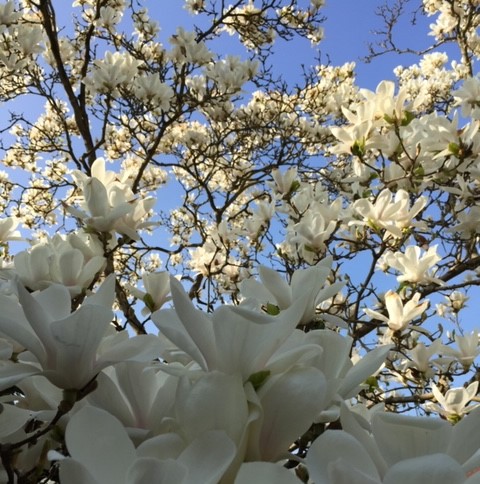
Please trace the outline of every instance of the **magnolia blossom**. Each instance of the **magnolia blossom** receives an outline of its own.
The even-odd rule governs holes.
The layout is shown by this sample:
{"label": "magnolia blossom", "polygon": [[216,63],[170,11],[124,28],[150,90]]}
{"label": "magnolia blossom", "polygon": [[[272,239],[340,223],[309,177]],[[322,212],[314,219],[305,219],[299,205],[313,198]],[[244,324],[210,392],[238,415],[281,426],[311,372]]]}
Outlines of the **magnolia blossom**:
{"label": "magnolia blossom", "polygon": [[88,238],[85,242],[80,236],[74,234],[64,239],[59,234],[43,243],[34,244],[31,249],[20,252],[14,256],[14,271],[19,277],[22,283],[33,290],[43,289],[55,283],[67,287],[72,297],[78,296],[83,291],[94,281],[95,277],[104,267],[106,260],[103,256],[103,250],[88,244]]}
{"label": "magnolia blossom", "polygon": [[406,248],[404,253],[398,252],[390,252],[386,254],[385,261],[390,267],[397,270],[402,274],[397,277],[398,282],[405,282],[415,284],[427,284],[433,282],[439,284],[443,283],[441,279],[435,278],[431,273],[431,269],[442,259],[437,253],[437,246],[430,247],[425,253],[417,246],[410,245]]}
{"label": "magnolia blossom", "polygon": [[467,371],[473,363],[475,359],[480,353],[480,346],[479,331],[475,330],[464,336],[456,334],[455,337],[455,341],[457,348],[449,346],[447,351],[449,355],[456,359]]}
{"label": "magnolia blossom", "polygon": [[444,396],[435,384],[432,384],[432,391],[438,404],[430,402],[424,405],[427,410],[428,410],[438,413],[454,423],[461,419],[465,415],[480,406],[480,404],[478,404],[467,406],[476,395],[478,388],[478,381],[475,381],[466,388],[462,387],[448,389]]}
{"label": "magnolia blossom", "polygon": [[145,221],[155,202],[153,196],[141,199],[135,197],[129,186],[125,183],[128,173],[118,175],[114,172],[105,170],[105,161],[99,157],[92,165],[92,178],[78,171],[73,174],[75,180],[83,191],[82,210],[70,206],[65,207],[68,212],[85,223],[89,227],[100,232],[109,232],[116,231],[127,236],[133,240],[139,239],[138,230],[153,225]]}
{"label": "magnolia blossom", "polygon": [[19,304],[10,298],[0,295],[2,310],[0,314],[0,331],[21,345],[34,356],[33,362],[30,357],[23,360],[23,353],[19,357],[18,369],[32,373],[41,373],[59,388],[79,390],[83,388],[104,368],[116,362],[130,360],[149,360],[158,353],[158,345],[155,337],[147,335],[130,338],[109,331],[110,323],[113,317],[111,306],[113,301],[115,278],[110,276],[94,295],[90,296],[75,312],[71,313],[71,296],[64,286],[54,285],[31,296],[22,285],[18,285]]}
{"label": "magnolia blossom", "polygon": [[373,318],[386,322],[392,331],[401,331],[405,330],[410,322],[421,315],[427,308],[429,304],[428,300],[420,304],[419,300],[421,296],[417,293],[404,305],[400,296],[398,293],[392,291],[388,291],[385,296],[385,306],[388,313],[388,317],[383,314],[368,308],[364,310],[367,315]]}
{"label": "magnolia blossom", "polygon": [[343,406],[341,421],[343,430],[327,430],[311,446],[306,461],[310,477],[316,484],[342,484],[348,482],[359,484],[397,484],[408,483],[443,484],[479,484],[480,478],[477,472],[480,461],[478,450],[478,433],[480,429],[480,409],[474,410],[471,414],[454,426],[447,421],[426,417],[417,417],[391,413],[376,412],[369,422],[359,415]]}
{"label": "magnolia blossom", "polygon": [[148,482],[172,482],[183,484],[198,482],[214,484],[220,480],[235,456],[236,448],[224,431],[205,432],[187,446],[180,435],[172,433],[152,438],[135,448],[123,426],[117,419],[104,410],[87,406],[75,414],[68,423],[65,434],[66,445],[71,457],[66,458],[56,453],[50,454],[51,459],[60,459],[60,476],[61,482],[76,484],[140,484]]}
{"label": "magnolia blossom", "polygon": [[144,273],[142,277],[145,290],[145,292],[138,289],[130,285],[126,286],[131,294],[145,303],[145,308],[141,310],[143,315],[154,312],[161,308],[165,303],[171,299],[170,295],[170,275],[166,272],[157,272],[153,273]]}
{"label": "magnolia blossom", "polygon": [[[241,292],[244,297],[256,300],[262,303],[277,306],[279,310],[287,309],[304,294],[306,290],[311,292],[305,302],[305,307],[300,323],[306,324],[315,320],[317,306],[322,302],[337,294],[344,285],[342,282],[326,285],[327,279],[331,271],[332,258],[325,258],[315,266],[304,270],[297,270],[293,274],[289,285],[276,271],[263,266],[259,267],[259,273],[262,284],[252,279],[244,280],[240,285]],[[329,322],[329,317],[327,313],[324,318]]]}
{"label": "magnolia blossom", "polygon": [[396,192],[395,198],[388,188],[381,191],[374,203],[364,198],[356,201],[352,208],[363,217],[363,222],[354,221],[350,223],[370,225],[373,229],[385,229],[386,233],[396,238],[400,238],[404,236],[404,230],[419,223],[412,222],[414,218],[425,206],[428,200],[424,197],[419,197],[415,202],[413,206],[409,209],[410,201],[409,195],[406,191],[401,189]]}

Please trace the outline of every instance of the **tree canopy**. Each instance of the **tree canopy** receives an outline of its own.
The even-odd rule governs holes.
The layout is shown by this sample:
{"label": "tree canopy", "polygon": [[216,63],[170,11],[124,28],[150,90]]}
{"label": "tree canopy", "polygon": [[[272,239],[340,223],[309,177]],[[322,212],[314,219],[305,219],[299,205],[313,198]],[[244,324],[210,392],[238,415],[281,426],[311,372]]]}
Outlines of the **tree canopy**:
{"label": "tree canopy", "polygon": [[[416,55],[416,64],[400,66],[373,91],[357,85],[355,62],[335,66],[320,55],[312,66],[299,66],[293,81],[274,63],[282,44],[308,41],[315,54],[322,45],[324,0],[183,0],[189,21],[164,37],[161,27],[169,22],[158,3],[139,0],[75,0],[71,6],[57,0],[9,0],[0,3],[0,209],[0,433],[1,483],[298,483],[480,483],[479,407],[479,332],[474,311],[480,283],[480,80],[478,76],[480,7],[479,0],[391,0],[376,11],[383,23],[366,54],[368,60],[405,53]],[[395,32],[406,17],[415,24],[428,16],[430,47],[399,46]]]}

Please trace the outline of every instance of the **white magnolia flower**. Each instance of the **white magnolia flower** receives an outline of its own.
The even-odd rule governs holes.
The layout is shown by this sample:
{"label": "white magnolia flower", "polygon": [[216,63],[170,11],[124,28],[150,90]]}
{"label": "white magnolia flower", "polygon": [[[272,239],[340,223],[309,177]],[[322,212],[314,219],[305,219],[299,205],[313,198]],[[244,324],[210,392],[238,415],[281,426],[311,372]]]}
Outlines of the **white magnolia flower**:
{"label": "white magnolia flower", "polygon": [[86,406],[73,415],[68,424],[65,433],[66,446],[71,457],[66,458],[56,453],[50,453],[50,459],[59,459],[61,482],[73,484],[126,484],[165,483],[192,484],[196,482],[215,484],[220,481],[235,455],[236,447],[222,430],[205,432],[188,444],[177,434],[169,433],[147,440],[136,449],[120,421],[105,411],[94,407]]}
{"label": "white magnolia flower", "polygon": [[32,290],[44,289],[54,283],[63,285],[67,287],[72,297],[77,296],[91,284],[95,277],[104,267],[106,260],[103,256],[103,249],[97,256],[79,237],[71,236],[65,238],[57,235],[45,242],[34,245],[31,249],[17,253],[14,257],[14,269],[23,284]]}
{"label": "white magnolia flower", "polygon": [[478,433],[480,429],[480,409],[475,410],[455,426],[444,420],[427,417],[417,417],[391,413],[376,412],[369,422],[343,407],[341,419],[343,430],[327,430],[311,446],[306,461],[310,477],[317,484],[341,484],[345,483],[366,484],[398,484],[411,483],[434,484],[479,484],[480,478],[477,472],[480,462],[480,456],[478,452]]}
{"label": "white magnolia flower", "polygon": [[322,302],[336,295],[344,285],[343,282],[326,285],[327,279],[331,271],[332,257],[324,259],[315,266],[302,270],[294,271],[289,285],[276,271],[263,266],[259,267],[259,272],[261,283],[253,279],[244,280],[240,285],[241,294],[245,297],[256,300],[263,304],[277,306],[279,310],[284,310],[289,307],[303,295],[309,292],[309,296],[305,301],[305,308],[300,323],[306,324],[315,320],[317,306]]}
{"label": "white magnolia flower", "polygon": [[141,300],[145,303],[145,307],[142,311],[142,315],[146,315],[156,311],[162,307],[167,302],[171,299],[170,294],[170,276],[168,272],[162,271],[164,272],[144,273],[142,277],[145,292],[140,290],[135,287],[128,285],[127,288],[130,293],[135,297]]}
{"label": "white magnolia flower", "polygon": [[435,367],[441,369],[445,365],[450,364],[454,359],[446,357],[433,359],[431,358],[436,354],[448,354],[448,348],[441,343],[441,340],[437,339],[428,347],[423,342],[418,342],[408,353],[409,358],[404,361],[403,364],[404,369],[411,368],[420,373],[427,379],[432,377],[435,373],[433,369]]}
{"label": "white magnolia flower", "polygon": [[413,320],[418,317],[428,308],[429,300],[419,303],[420,295],[418,292],[404,305],[399,294],[390,290],[385,294],[385,306],[388,313],[388,317],[378,311],[374,311],[368,308],[364,310],[367,315],[371,317],[387,323],[389,328],[393,331],[402,331],[407,328],[409,323]]}
{"label": "white magnolia flower", "polygon": [[475,359],[480,353],[480,348],[479,344],[480,340],[480,335],[478,330],[473,330],[470,334],[463,336],[456,334],[455,337],[455,342],[458,348],[453,348],[449,346],[447,351],[449,355],[455,358],[467,371],[473,363]]}
{"label": "white magnolia flower", "polygon": [[431,246],[425,254],[418,246],[409,246],[405,249],[405,253],[397,252],[389,252],[385,257],[385,261],[390,267],[396,269],[402,274],[396,278],[400,282],[406,282],[416,284],[427,284],[433,282],[439,284],[444,284],[441,280],[434,277],[431,273],[431,269],[442,259],[437,253],[437,246]]}
{"label": "white magnolia flower", "polygon": [[353,221],[354,224],[362,223],[371,226],[375,229],[385,229],[386,233],[396,238],[401,238],[404,234],[404,230],[412,226],[419,225],[412,221],[425,206],[428,200],[424,197],[419,197],[410,209],[410,198],[408,192],[402,189],[398,190],[394,197],[388,188],[381,191],[374,202],[364,198],[356,201],[353,206],[354,210],[363,217],[363,222]]}
{"label": "white magnolia flower", "polygon": [[461,419],[465,415],[480,406],[480,404],[476,404],[467,406],[476,395],[478,387],[478,381],[475,381],[466,388],[462,387],[448,389],[444,396],[436,385],[432,383],[432,391],[438,404],[430,402],[424,405],[425,409],[438,413],[454,423]]}
{"label": "white magnolia flower", "polygon": [[95,294],[87,298],[77,311],[71,312],[71,297],[66,287],[54,284],[45,290],[32,295],[22,286],[18,285],[19,304],[7,297],[0,295],[2,310],[0,314],[0,331],[21,345],[34,356],[34,361],[22,362],[23,354],[19,355],[18,369],[32,373],[41,373],[59,388],[79,390],[85,387],[102,369],[120,361],[135,360],[144,361],[158,356],[158,344],[154,335],[144,335],[130,338],[125,334],[108,332],[114,314],[111,309],[114,293],[115,277],[109,276]]}

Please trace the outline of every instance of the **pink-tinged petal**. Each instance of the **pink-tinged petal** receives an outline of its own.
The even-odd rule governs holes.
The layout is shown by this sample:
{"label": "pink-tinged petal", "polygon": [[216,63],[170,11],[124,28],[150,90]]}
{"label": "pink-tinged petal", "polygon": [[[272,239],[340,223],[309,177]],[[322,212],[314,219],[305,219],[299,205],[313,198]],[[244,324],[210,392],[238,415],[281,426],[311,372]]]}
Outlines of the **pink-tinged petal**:
{"label": "pink-tinged petal", "polygon": [[190,470],[188,476],[183,482],[183,484],[215,484],[219,482],[234,458],[237,450],[235,445],[224,431],[209,431],[201,435],[191,443],[179,457],[177,461]]}
{"label": "pink-tinged petal", "polygon": [[274,461],[286,455],[291,444],[310,427],[316,417],[324,407],[326,381],[322,372],[315,368],[296,368],[278,376],[269,378],[257,392],[264,412],[264,417],[260,435],[260,450],[262,454],[262,460]]}
{"label": "pink-tinged petal", "polygon": [[[449,443],[453,428],[447,421],[425,417],[417,417],[388,413],[376,413],[372,420],[372,431],[379,449],[387,464],[391,466],[399,461],[430,454],[441,453],[445,453]],[[394,434],[395,438],[391,438]]]}
{"label": "pink-tinged petal", "polygon": [[134,446],[121,423],[106,411],[87,405],[72,416],[65,431],[65,438],[68,450],[73,459],[79,462],[89,470],[97,481],[102,484],[116,484],[127,483],[126,478],[129,467],[133,464],[136,458],[136,454]]}
{"label": "pink-tinged petal", "polygon": [[51,333],[54,339],[56,354],[55,365],[49,369],[54,370],[54,374],[45,374],[54,384],[66,389],[82,389],[95,374],[96,353],[113,315],[111,310],[100,306],[87,305],[82,307],[65,319],[51,323]]}
{"label": "pink-tinged petal", "polygon": [[345,399],[351,398],[357,394],[359,385],[363,383],[368,378],[374,374],[383,364],[392,346],[393,345],[384,345],[376,348],[368,353],[354,366],[347,372],[339,390],[339,394]]}
{"label": "pink-tinged petal", "polygon": [[41,373],[41,370],[33,365],[21,363],[15,363],[10,361],[0,362],[0,391],[2,391],[13,386],[17,384],[23,380],[28,377],[36,374]]}
{"label": "pink-tinged petal", "polygon": [[[161,460],[154,458],[149,458],[145,457],[137,460],[130,469],[126,477],[125,482],[129,484],[184,484],[188,473],[188,469],[180,463],[171,459]],[[196,483],[202,482],[201,480]]]}
{"label": "pink-tinged petal", "polygon": [[291,472],[280,465],[266,462],[250,462],[242,464],[233,484],[271,483],[280,484],[300,484],[301,481]]}
{"label": "pink-tinged petal", "polygon": [[[340,471],[345,468],[346,475],[350,474],[345,465],[334,466],[337,461],[341,464],[348,463],[349,466],[370,479],[374,482],[380,483],[380,477],[376,468],[369,455],[360,443],[352,436],[344,431],[332,430],[328,430],[314,441],[309,450],[306,461],[310,477],[315,484],[331,484],[329,472],[337,467]],[[335,483],[350,483],[357,482],[345,480],[334,480]]]}
{"label": "pink-tinged petal", "polygon": [[391,467],[387,472],[383,480],[383,484],[403,484],[410,483],[433,484],[465,484],[465,474],[461,466],[454,460],[450,457],[444,454],[432,454],[434,455],[422,456],[401,461]]}
{"label": "pink-tinged petal", "polygon": [[70,458],[60,460],[60,465],[59,474],[61,483],[76,484],[102,484],[96,480],[85,466],[78,462]]}
{"label": "pink-tinged petal", "polygon": [[4,443],[8,440],[6,438],[23,427],[32,416],[32,413],[28,410],[19,408],[13,405],[5,404],[0,404],[0,442]]}
{"label": "pink-tinged petal", "polygon": [[285,309],[291,305],[293,301],[292,298],[292,291],[290,287],[283,277],[276,271],[267,267],[261,266],[259,269],[260,278],[264,285],[273,296],[276,301],[267,301],[272,303],[276,302],[280,309]]}

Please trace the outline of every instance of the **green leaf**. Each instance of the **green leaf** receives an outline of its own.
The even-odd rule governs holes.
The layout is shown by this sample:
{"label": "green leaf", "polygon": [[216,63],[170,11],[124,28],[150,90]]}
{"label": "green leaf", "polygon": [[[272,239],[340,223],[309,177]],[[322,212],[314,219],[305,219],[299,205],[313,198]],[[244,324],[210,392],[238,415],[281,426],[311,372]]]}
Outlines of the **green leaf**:
{"label": "green leaf", "polygon": [[273,304],[267,302],[266,309],[267,314],[274,316],[278,315],[280,312],[280,311],[279,307]]}

